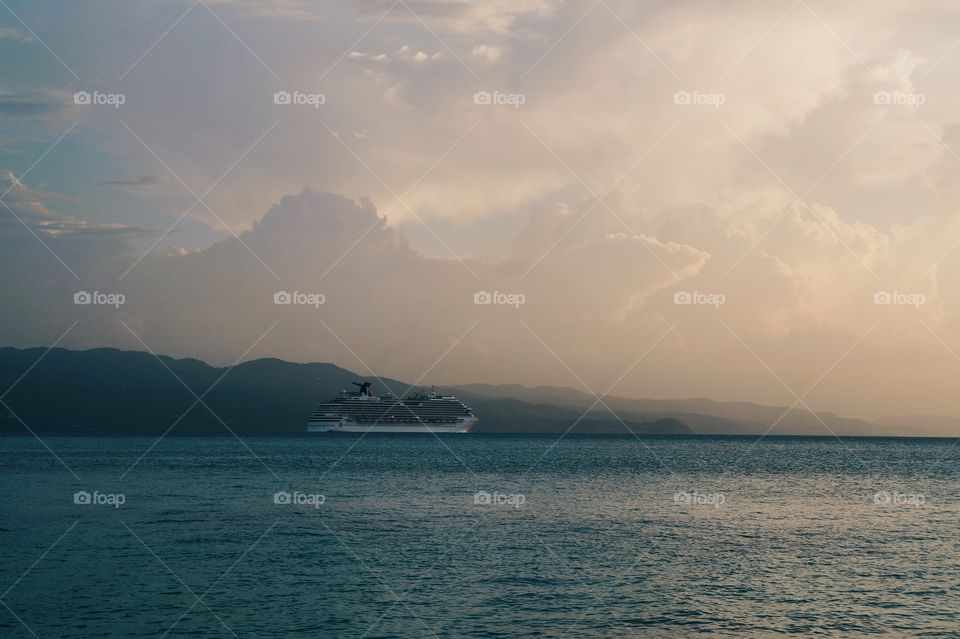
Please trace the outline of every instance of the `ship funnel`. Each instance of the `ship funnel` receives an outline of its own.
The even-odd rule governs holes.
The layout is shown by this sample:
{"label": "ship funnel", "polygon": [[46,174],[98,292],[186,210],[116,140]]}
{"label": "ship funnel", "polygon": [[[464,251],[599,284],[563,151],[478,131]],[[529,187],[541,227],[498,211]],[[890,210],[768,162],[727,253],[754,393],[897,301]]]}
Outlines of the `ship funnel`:
{"label": "ship funnel", "polygon": [[359,387],[358,394],[361,395],[365,395],[370,397],[374,396],[370,388],[373,384],[369,382],[357,383],[359,382],[352,382],[354,385]]}

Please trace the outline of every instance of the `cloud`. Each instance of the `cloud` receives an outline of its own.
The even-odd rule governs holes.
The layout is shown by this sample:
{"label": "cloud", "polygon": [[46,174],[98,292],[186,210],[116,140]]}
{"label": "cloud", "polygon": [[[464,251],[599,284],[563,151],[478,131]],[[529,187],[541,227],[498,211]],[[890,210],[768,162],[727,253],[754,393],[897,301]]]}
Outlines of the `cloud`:
{"label": "cloud", "polygon": [[[422,19],[439,27],[456,33],[467,34],[487,33],[507,35],[515,31],[519,24],[531,19],[541,19],[552,14],[560,3],[558,0],[488,0],[482,3],[477,3],[466,0],[408,0],[403,6],[395,7],[387,16],[388,21],[417,22]],[[213,0],[215,4],[231,5],[237,7],[243,15],[280,19],[315,21],[322,19],[326,15],[339,9],[355,12],[365,19],[375,19],[380,17],[389,5],[375,0],[344,1],[322,4],[305,0]]]}
{"label": "cloud", "polygon": [[72,103],[72,96],[66,92],[54,91],[41,91],[41,92],[17,94],[11,93],[0,93],[0,116],[23,117],[40,117],[57,113]]}
{"label": "cloud", "polygon": [[[122,314],[103,319],[96,338],[122,344],[127,340],[120,319],[129,322],[156,350],[174,353],[190,352],[219,362],[237,355],[250,335],[279,318],[285,328],[266,347],[270,353],[296,359],[341,361],[356,367],[357,361],[318,322],[323,319],[363,360],[372,362],[382,372],[392,371],[416,378],[470,324],[480,318],[488,331],[502,330],[503,345],[488,354],[481,366],[489,374],[506,362],[522,366],[530,336],[518,331],[517,309],[483,308],[474,305],[474,294],[481,290],[527,293],[527,305],[518,311],[534,324],[560,311],[555,326],[578,331],[588,322],[600,327],[616,321],[628,306],[664,288],[669,278],[654,269],[653,251],[681,272],[696,268],[703,255],[688,247],[664,245],[650,239],[599,235],[550,256],[527,282],[520,275],[530,257],[498,261],[467,260],[467,267],[457,261],[432,259],[414,251],[397,231],[389,227],[370,202],[307,190],[284,198],[239,240],[224,240],[205,249],[147,256],[121,282],[120,277],[137,255],[118,243],[110,253],[84,258],[104,286],[122,287],[128,299]],[[322,292],[327,298],[322,309],[276,307],[272,295],[280,290]],[[451,359],[460,377],[482,373],[460,355]],[[53,312],[69,312],[68,301],[47,300]],[[625,264],[616,278],[605,277],[611,265],[622,260]],[[6,334],[20,334],[23,327],[0,326]],[[52,278],[69,284],[69,273]],[[37,309],[44,302],[36,299],[27,306]],[[580,313],[562,312],[567,308],[589,309]],[[466,350],[484,347],[481,339]],[[78,270],[82,282],[92,275]],[[280,276],[276,281],[263,264]],[[549,293],[561,281],[564,288]]]}
{"label": "cloud", "polygon": [[391,62],[406,62],[418,64],[433,60],[437,60],[441,57],[441,53],[437,51],[431,54],[412,48],[408,45],[404,45],[391,54],[355,51],[350,52],[348,56],[350,60],[360,61],[367,60],[378,63]]}
{"label": "cloud", "polygon": [[67,200],[62,196],[32,189],[19,180],[10,170],[0,170],[0,189],[2,205],[0,209],[0,233],[18,235],[27,230],[48,237],[65,237],[94,236],[122,238],[149,235],[153,232],[120,224],[92,224],[55,211],[47,207],[46,202]]}
{"label": "cloud", "polygon": [[311,3],[304,0],[210,0],[210,4],[232,5],[238,8],[242,15],[254,17],[303,21],[313,21],[321,19],[321,15]]}
{"label": "cloud", "polygon": [[[430,20],[455,33],[474,35],[481,34],[494,34],[506,36],[518,34],[525,22],[541,20],[554,14],[560,4],[557,0],[492,0],[482,3],[476,3],[465,0],[412,0],[408,3],[413,13],[423,19]],[[404,20],[410,17],[401,15]]]}
{"label": "cloud", "polygon": [[[648,206],[683,206],[698,201],[714,201],[730,185],[746,180],[762,189],[775,180],[753,153],[800,194],[880,116],[886,120],[831,170],[820,186],[839,190],[856,181],[865,187],[892,179],[919,183],[939,152],[922,122],[897,123],[910,112],[878,109],[873,92],[898,88],[924,71],[921,61],[939,56],[920,52],[926,27],[905,31],[897,27],[931,11],[898,2],[881,12],[869,9],[875,36],[864,38],[847,7],[818,9],[818,13],[876,74],[876,78],[801,4],[775,25],[778,14],[738,1],[735,12],[689,4],[609,3],[630,29],[599,4],[579,21],[586,8],[571,4],[536,2],[504,3],[430,2],[409,4],[451,51],[399,4],[340,63],[333,63],[386,8],[381,2],[359,3],[302,3],[302,8],[324,14],[327,20],[295,28],[285,21],[250,21],[251,32],[264,34],[250,46],[281,72],[290,88],[311,89],[316,83],[316,59],[335,65],[323,81],[328,100],[321,110],[286,109],[275,113],[283,121],[210,198],[211,207],[237,217],[227,222],[245,228],[273,201],[308,184],[322,190],[368,194],[396,225],[415,222],[406,206],[392,206],[392,193],[416,182],[404,199],[420,218],[462,222],[522,213],[542,202],[566,198],[582,178],[596,191],[629,171],[621,187],[650,185]],[[197,127],[176,108],[177,101],[139,86],[141,97],[124,105],[124,118],[139,132],[151,127],[147,141],[163,159],[179,154],[177,169],[205,184],[215,180],[259,133],[257,73],[240,87],[207,69],[204,90],[192,93],[190,111],[210,120],[210,127]],[[475,10],[516,18],[505,34],[466,35],[452,24]],[[338,131],[368,130],[379,142],[357,153],[389,188],[384,188],[350,152],[331,140],[327,126]],[[677,106],[671,98],[679,90],[723,93],[727,101],[721,109]],[[525,96],[521,108],[486,108],[471,101],[478,89]],[[237,91],[244,96],[245,107],[223,117],[223,99]],[[888,197],[880,205],[889,219],[897,216]],[[448,153],[448,147],[473,124],[477,127]],[[482,71],[480,83],[460,62]],[[156,72],[176,78],[175,64]],[[333,36],[356,33],[335,46]],[[443,159],[420,181],[420,175],[443,155]],[[132,139],[130,153],[145,153]],[[877,144],[879,134],[890,135],[889,143]],[[500,51],[495,64],[483,62],[494,53]],[[900,144],[908,136],[914,147]]]}
{"label": "cloud", "polygon": [[101,181],[96,184],[99,186],[134,187],[141,187],[152,186],[167,183],[170,179],[165,175],[144,175],[138,178],[130,179],[117,179]]}
{"label": "cloud", "polygon": [[494,46],[483,44],[474,47],[471,51],[471,55],[485,62],[493,62],[499,59],[501,54],[501,50],[498,46]]}
{"label": "cloud", "polygon": [[[590,201],[544,209],[532,216],[508,256],[498,259],[437,259],[413,249],[370,202],[307,189],[277,202],[250,230],[202,249],[149,255],[120,277],[139,257],[129,238],[51,234],[51,246],[78,273],[82,287],[123,291],[128,303],[71,336],[70,347],[113,345],[135,349],[121,319],[157,351],[229,364],[276,320],[281,328],[263,340],[256,353],[303,361],[330,361],[362,371],[367,363],[379,374],[415,380],[447,349],[456,345],[432,373],[442,383],[477,381],[579,385],[566,366],[597,390],[608,386],[654,343],[658,344],[628,378],[618,381],[618,393],[637,396],[684,396],[693,394],[744,399],[743,383],[770,394],[745,398],[781,402],[783,389],[729,331],[733,331],[791,385],[810,384],[876,320],[882,325],[857,348],[852,367],[831,371],[832,387],[845,391],[833,401],[844,412],[859,414],[880,389],[895,390],[905,372],[926,384],[919,395],[926,403],[942,393],[951,361],[927,340],[918,318],[940,331],[945,300],[919,260],[907,271],[912,238],[845,221],[830,209],[785,208],[772,199],[750,226],[734,211],[703,205],[687,211],[652,212],[634,208],[627,197],[611,197],[611,211],[590,209]],[[36,268],[43,285],[31,278],[9,278],[0,285],[0,297],[15,299],[22,312],[0,318],[0,332],[21,339],[54,329],[54,319],[77,315],[68,294],[78,283],[38,246],[4,233],[0,265],[7,272]],[[903,349],[907,335],[925,349],[923,358],[905,349],[901,367],[875,370],[868,389],[859,377],[864,366],[886,366],[892,343]],[[873,294],[881,288],[925,295],[921,308],[873,305]],[[274,292],[323,293],[326,302],[320,307],[274,305]],[[482,291],[524,296],[519,307],[474,304],[474,295]],[[720,305],[676,304],[677,292],[725,296]],[[778,216],[785,215],[759,248],[750,246]],[[721,277],[723,268],[742,256],[729,277]],[[882,276],[876,281],[861,264],[861,260]],[[70,221],[57,217],[55,224],[72,229]],[[40,197],[21,192],[19,202]]]}
{"label": "cloud", "polygon": [[[82,168],[102,161],[93,175],[127,175],[101,184],[131,187],[127,192],[96,192],[126,207],[136,197],[175,218],[194,200],[177,189],[135,189],[159,166],[139,142],[116,124],[118,115],[194,189],[217,185],[204,200],[242,236],[210,244],[211,231],[183,231],[185,250],[164,245],[118,279],[147,247],[135,239],[101,243],[98,255],[76,236],[81,224],[56,212],[52,194],[10,192],[32,229],[43,229],[83,278],[129,287],[127,317],[160,350],[229,362],[278,317],[284,330],[263,348],[285,358],[331,360],[357,369],[358,361],[317,321],[320,317],[378,372],[414,379],[475,320],[480,322],[436,372],[439,380],[577,384],[568,371],[517,319],[522,319],[579,376],[601,390],[671,326],[671,332],[616,390],[625,394],[793,401],[767,367],[801,392],[876,321],[876,327],[827,378],[813,402],[855,414],[928,410],[949,412],[954,360],[926,327],[960,349],[960,291],[950,284],[960,275],[960,180],[957,69],[953,15],[940,5],[902,1],[808,6],[776,7],[736,0],[726,4],[610,2],[589,7],[574,2],[414,0],[373,24],[389,5],[376,1],[318,3],[239,1],[217,7],[254,51],[285,79],[281,88],[249,57],[251,73],[224,73],[236,60],[188,36],[189,15],[126,81],[131,98],[121,110],[84,110],[85,145],[62,144],[51,157],[94,184]],[[70,276],[28,236],[1,264],[24,271],[51,260],[42,277]],[[0,114],[55,114],[58,101],[25,91],[0,98]],[[276,287],[327,293],[322,315],[271,305]],[[278,88],[324,91],[328,99],[320,109],[274,106],[268,97]],[[528,302],[511,314],[470,301],[477,290],[523,293]],[[135,347],[125,330],[108,317],[87,339]],[[919,307],[873,304],[878,290],[924,295]],[[677,292],[726,296],[718,308],[674,303]],[[55,297],[22,301],[37,316],[62,316]],[[182,66],[191,65],[189,101],[165,88],[183,80]],[[474,103],[477,91],[524,98],[501,104]],[[219,224],[199,206],[195,218],[219,230]],[[248,147],[274,120],[280,123],[247,154]],[[355,50],[335,65],[345,48],[369,28]],[[317,88],[318,61],[334,65]],[[5,235],[26,232],[10,216]]]}
{"label": "cloud", "polygon": [[14,27],[0,27],[0,39],[12,39],[24,43],[31,43],[35,41],[35,39],[32,35],[25,33]]}
{"label": "cloud", "polygon": [[371,53],[354,51],[349,54],[349,58],[355,60],[363,60],[367,59],[378,62],[383,62],[389,59],[387,55],[383,53]]}

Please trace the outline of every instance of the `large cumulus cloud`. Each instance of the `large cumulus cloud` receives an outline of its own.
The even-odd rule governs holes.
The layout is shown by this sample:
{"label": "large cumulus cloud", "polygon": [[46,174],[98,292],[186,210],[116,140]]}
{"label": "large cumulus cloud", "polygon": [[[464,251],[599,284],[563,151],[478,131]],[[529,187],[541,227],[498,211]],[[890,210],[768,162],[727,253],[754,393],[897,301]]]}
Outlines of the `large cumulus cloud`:
{"label": "large cumulus cloud", "polygon": [[[28,278],[4,278],[2,294],[18,312],[3,315],[1,332],[19,346],[53,341],[74,319],[80,322],[63,344],[74,347],[115,346],[142,349],[128,327],[155,351],[231,364],[275,322],[279,322],[252,354],[304,361],[332,361],[348,367],[414,380],[452,348],[428,379],[447,383],[471,381],[580,384],[604,391],[654,343],[659,344],[617,388],[621,394],[742,396],[744,380],[754,380],[757,399],[793,400],[728,331],[737,332],[801,393],[871,322],[880,319],[893,333],[909,328],[912,339],[901,337],[891,348],[907,350],[924,343],[928,355],[938,350],[916,330],[918,317],[938,327],[941,299],[932,287],[924,309],[888,309],[871,305],[876,283],[856,257],[885,273],[893,266],[893,238],[861,224],[845,224],[831,213],[769,207],[765,224],[787,211],[763,249],[750,252],[726,278],[716,266],[729,265],[765,225],[745,225],[724,211],[708,207],[656,215],[631,209],[626,199],[618,203],[619,216],[591,211],[589,201],[533,215],[510,256],[500,259],[437,259],[416,251],[370,202],[306,189],[275,204],[251,230],[203,249],[146,255],[142,260],[129,239],[50,236],[49,245],[79,275],[77,280],[24,232],[3,234],[5,272],[31,272]],[[838,402],[852,411],[865,401],[855,371],[889,361],[889,333],[882,339],[869,338],[853,359],[858,365],[837,375],[830,387],[847,387],[855,393]],[[127,302],[119,308],[74,305],[76,290],[123,292]],[[727,302],[719,308],[675,305],[674,293],[683,291],[722,292]],[[323,293],[326,302],[319,307],[274,304],[275,292]],[[477,291],[523,294],[526,302],[519,307],[473,304]],[[899,362],[931,370],[915,353]],[[897,384],[899,373],[886,379],[874,371],[873,384]],[[646,229],[642,234],[626,231],[624,223]],[[697,223],[677,224],[681,216]]]}

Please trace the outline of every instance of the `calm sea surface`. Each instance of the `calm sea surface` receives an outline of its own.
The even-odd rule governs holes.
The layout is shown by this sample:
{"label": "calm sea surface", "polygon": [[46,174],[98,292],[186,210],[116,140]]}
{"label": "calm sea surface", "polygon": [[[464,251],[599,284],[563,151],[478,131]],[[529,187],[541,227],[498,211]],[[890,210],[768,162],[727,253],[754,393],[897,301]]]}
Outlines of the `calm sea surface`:
{"label": "calm sea surface", "polygon": [[950,440],[787,438],[692,437],[626,438],[531,436],[304,436],[168,437],[156,445],[147,437],[43,437],[55,456],[32,437],[0,436],[0,637],[204,637],[442,637],[927,636],[960,636],[960,449]]}

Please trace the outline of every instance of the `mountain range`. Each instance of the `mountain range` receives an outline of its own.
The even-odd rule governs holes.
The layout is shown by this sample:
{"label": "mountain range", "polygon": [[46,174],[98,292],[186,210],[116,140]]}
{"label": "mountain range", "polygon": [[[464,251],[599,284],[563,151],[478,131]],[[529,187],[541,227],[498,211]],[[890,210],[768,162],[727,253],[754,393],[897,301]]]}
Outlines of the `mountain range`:
{"label": "mountain range", "polygon": [[[214,367],[193,358],[179,359],[142,352],[102,348],[83,351],[38,348],[0,348],[0,388],[9,389],[1,398],[10,409],[0,412],[0,432],[130,432],[135,433],[240,431],[249,432],[304,432],[306,418],[317,402],[332,397],[355,381],[373,381],[375,391],[403,394],[411,385],[395,379],[363,376],[329,363],[296,363],[270,358],[247,361],[232,368]],[[892,417],[874,422],[818,412],[741,402],[720,402],[702,398],[674,400],[604,397],[601,403],[592,395],[568,387],[470,384],[446,388],[472,408],[481,422],[471,432],[547,433],[656,434],[703,434],[784,435],[905,436],[947,436],[960,434],[960,419],[937,416]]]}

